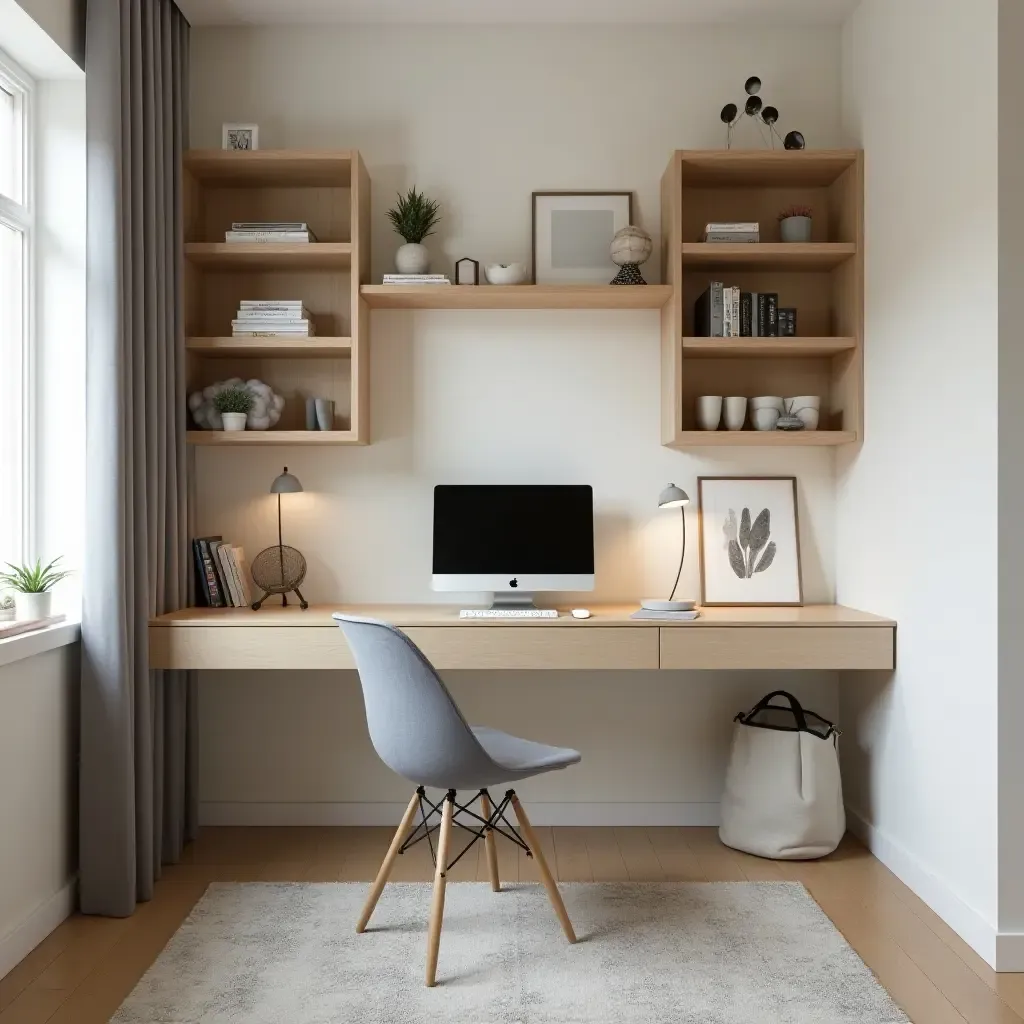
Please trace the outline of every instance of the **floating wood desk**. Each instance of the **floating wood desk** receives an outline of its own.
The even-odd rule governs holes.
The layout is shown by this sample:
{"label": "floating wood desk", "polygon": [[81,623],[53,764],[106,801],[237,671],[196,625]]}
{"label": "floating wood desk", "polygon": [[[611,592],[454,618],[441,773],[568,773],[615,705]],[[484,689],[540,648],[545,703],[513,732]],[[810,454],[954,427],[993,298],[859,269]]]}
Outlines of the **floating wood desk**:
{"label": "floating wood desk", "polygon": [[628,618],[636,606],[593,606],[590,619],[579,620],[565,614],[555,620],[459,619],[457,609],[439,605],[391,606],[324,605],[307,609],[267,607],[256,613],[248,609],[188,609],[155,618],[149,627],[150,661],[153,669],[263,669],[296,670],[353,669],[354,663],[342,632],[330,616],[334,610],[381,619],[399,626],[439,669],[569,669],[893,669],[895,658],[895,621],[833,604],[797,608],[709,608],[694,622],[639,621]]}

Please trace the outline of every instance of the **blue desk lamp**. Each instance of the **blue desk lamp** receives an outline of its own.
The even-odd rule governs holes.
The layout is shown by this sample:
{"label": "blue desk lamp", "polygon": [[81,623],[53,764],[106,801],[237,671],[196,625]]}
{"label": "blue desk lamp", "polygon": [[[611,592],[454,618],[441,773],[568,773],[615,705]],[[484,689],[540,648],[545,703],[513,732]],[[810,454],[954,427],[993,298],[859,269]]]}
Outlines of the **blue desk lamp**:
{"label": "blue desk lamp", "polygon": [[675,598],[685,558],[686,538],[685,506],[689,503],[689,497],[685,492],[671,482],[661,493],[658,500],[658,507],[664,509],[680,508],[682,524],[682,542],[680,562],[675,582],[668,600],[654,599],[644,599],[641,603],[642,608],[654,611],[689,611],[695,607],[696,602],[692,600],[677,601]]}

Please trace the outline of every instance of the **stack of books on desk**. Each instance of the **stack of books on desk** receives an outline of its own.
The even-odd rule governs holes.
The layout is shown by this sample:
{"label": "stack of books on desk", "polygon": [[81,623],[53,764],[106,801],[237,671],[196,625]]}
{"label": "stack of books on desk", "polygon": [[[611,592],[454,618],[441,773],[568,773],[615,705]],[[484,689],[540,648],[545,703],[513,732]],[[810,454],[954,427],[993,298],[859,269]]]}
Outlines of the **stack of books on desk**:
{"label": "stack of books on desk", "polygon": [[192,543],[194,559],[196,602],[209,607],[249,607],[252,597],[249,581],[249,570],[243,547],[224,543],[220,535],[193,539]]}
{"label": "stack of books on desk", "polygon": [[705,230],[702,241],[712,243],[759,243],[759,222],[711,222],[706,224]]}
{"label": "stack of books on desk", "polygon": [[233,222],[231,229],[225,232],[225,241],[229,243],[311,243],[317,241],[305,222]]}
{"label": "stack of books on desk", "polygon": [[315,327],[302,300],[243,300],[232,324],[232,337],[315,337]]}
{"label": "stack of books on desk", "polygon": [[383,285],[450,285],[450,280],[446,275],[440,274],[384,274]]}

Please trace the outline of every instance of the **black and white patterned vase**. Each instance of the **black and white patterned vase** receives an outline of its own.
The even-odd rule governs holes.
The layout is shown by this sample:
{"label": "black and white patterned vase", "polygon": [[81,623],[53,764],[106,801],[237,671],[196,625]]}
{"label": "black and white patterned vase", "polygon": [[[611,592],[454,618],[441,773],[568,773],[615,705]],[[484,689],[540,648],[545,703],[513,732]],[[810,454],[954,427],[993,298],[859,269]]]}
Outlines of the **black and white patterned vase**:
{"label": "black and white patterned vase", "polygon": [[624,263],[620,268],[616,276],[610,283],[613,285],[646,285],[647,283],[642,276],[639,265],[635,263]]}

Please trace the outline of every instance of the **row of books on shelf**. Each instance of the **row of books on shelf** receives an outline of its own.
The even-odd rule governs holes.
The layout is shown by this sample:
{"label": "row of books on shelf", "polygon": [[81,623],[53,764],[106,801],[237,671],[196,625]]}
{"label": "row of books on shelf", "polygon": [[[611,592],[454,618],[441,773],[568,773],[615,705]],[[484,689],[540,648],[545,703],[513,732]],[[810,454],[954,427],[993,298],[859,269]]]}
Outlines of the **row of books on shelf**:
{"label": "row of books on shelf", "polygon": [[197,604],[213,607],[247,607],[251,604],[252,596],[249,580],[249,569],[243,547],[226,544],[220,535],[192,539],[195,574],[195,591]]}
{"label": "row of books on shelf", "polygon": [[792,307],[778,307],[778,293],[745,291],[735,286],[727,286],[722,282],[712,281],[694,304],[695,337],[791,337],[797,334],[796,309]]}
{"label": "row of books on shelf", "polygon": [[306,222],[233,222],[231,229],[225,232],[225,243],[284,243],[293,244],[312,243],[318,241]]}
{"label": "row of books on shelf", "polygon": [[237,337],[314,337],[316,332],[308,310],[301,299],[272,300],[243,300],[232,323],[232,336]]}

